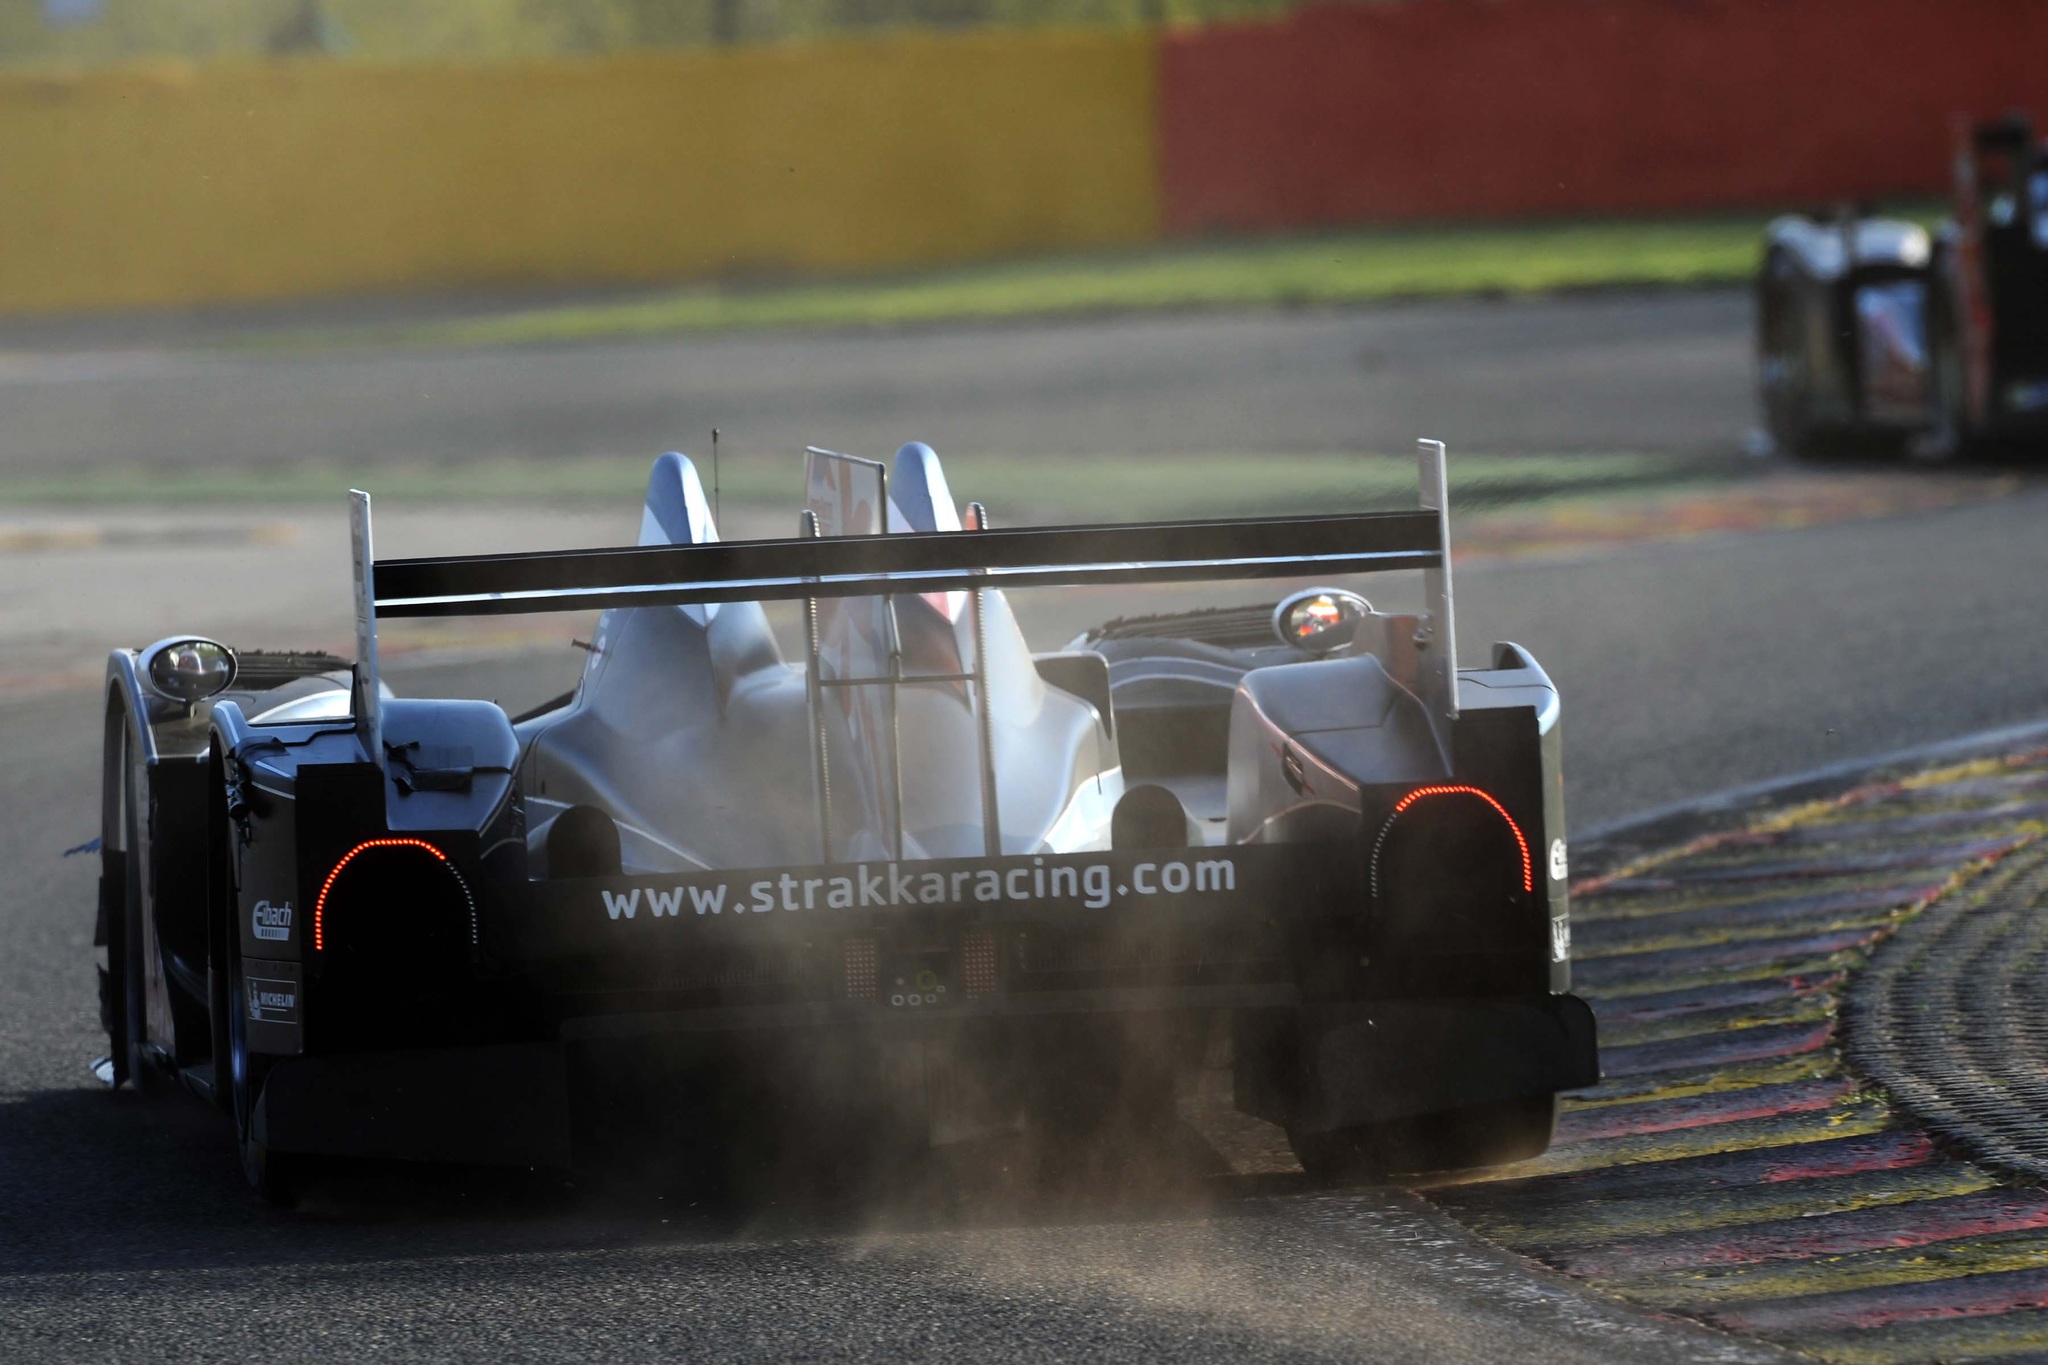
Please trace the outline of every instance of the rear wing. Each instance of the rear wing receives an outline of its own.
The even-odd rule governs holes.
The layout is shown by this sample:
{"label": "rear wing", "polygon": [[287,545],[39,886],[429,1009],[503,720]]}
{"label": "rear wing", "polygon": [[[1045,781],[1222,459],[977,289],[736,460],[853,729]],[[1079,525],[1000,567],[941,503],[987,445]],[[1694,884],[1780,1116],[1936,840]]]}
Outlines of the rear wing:
{"label": "rear wing", "polygon": [[1270,519],[1118,524],[820,538],[797,538],[504,555],[387,560],[374,563],[374,612],[384,618],[469,616],[604,608],[921,593],[1003,588],[1274,577],[1438,567],[1442,562],[1437,514],[1430,512],[1362,514]]}
{"label": "rear wing", "polygon": [[1428,439],[1419,443],[1420,511],[1086,525],[783,539],[375,561],[370,556],[369,495],[353,492],[362,693],[375,717],[375,618],[474,616],[607,608],[1105,584],[1181,582],[1414,570],[1425,573],[1423,699],[1436,717],[1455,718],[1456,690],[1444,446]]}

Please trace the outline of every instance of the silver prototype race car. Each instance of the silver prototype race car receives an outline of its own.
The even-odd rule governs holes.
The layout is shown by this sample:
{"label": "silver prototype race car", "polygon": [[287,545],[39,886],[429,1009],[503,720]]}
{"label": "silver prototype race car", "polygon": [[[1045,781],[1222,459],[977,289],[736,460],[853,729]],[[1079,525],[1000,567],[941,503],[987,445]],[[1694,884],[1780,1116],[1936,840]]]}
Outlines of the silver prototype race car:
{"label": "silver prototype race car", "polygon": [[1985,448],[2037,453],[2048,441],[2048,145],[2037,142],[2029,119],[2014,117],[1955,127],[1953,215],[1931,231],[1911,221],[1869,216],[1852,208],[1830,217],[1791,214],[1770,224],[1757,285],[1760,399],[1774,444],[1788,454],[1892,444],[1923,458],[1954,458]]}
{"label": "silver prototype race car", "polygon": [[[931,449],[906,445],[891,466],[812,449],[798,538],[722,543],[694,467],[673,453],[654,464],[637,548],[373,562],[367,494],[353,494],[358,657],[246,651],[187,635],[112,654],[107,674],[100,923],[106,1080],[181,1084],[232,1115],[247,1174],[268,1197],[288,1199],[317,1160],[364,1157],[572,1169],[683,1122],[713,1165],[748,1147],[762,1113],[823,1115],[839,1149],[863,1134],[929,1145],[1015,1131],[1086,1135],[1111,1122],[1170,1123],[1179,1076],[1227,1065],[1238,1109],[1282,1126],[1306,1170],[1319,1177],[1482,1164],[1540,1153],[1553,1132],[1556,1094],[1598,1079],[1593,1017],[1570,989],[1558,694],[1534,659],[1507,643],[1475,670],[1455,662],[1442,446],[1423,442],[1419,512],[993,530],[977,504],[962,519]],[[488,700],[400,700],[378,680],[378,619],[570,610],[603,610],[574,692],[516,718]],[[1329,576],[1419,570],[1428,609],[1387,615],[1347,590],[1315,587],[1268,606],[1113,619],[1050,654],[1028,647],[1005,593],[1046,586]]]}

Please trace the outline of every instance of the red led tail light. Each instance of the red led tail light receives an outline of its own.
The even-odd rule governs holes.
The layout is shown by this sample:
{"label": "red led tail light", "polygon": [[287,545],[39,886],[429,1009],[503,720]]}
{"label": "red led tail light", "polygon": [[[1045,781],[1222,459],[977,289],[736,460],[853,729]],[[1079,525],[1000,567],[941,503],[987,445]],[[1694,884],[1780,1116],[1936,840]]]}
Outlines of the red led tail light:
{"label": "red led tail light", "polygon": [[[1407,793],[1395,806],[1388,824],[1391,829],[1392,819],[1423,799],[1447,795],[1470,795],[1478,798],[1494,809],[1506,823],[1516,842],[1521,859],[1522,888],[1525,893],[1533,892],[1533,862],[1529,844],[1518,824],[1499,801],[1487,792],[1469,785],[1434,785],[1417,788]],[[1384,828],[1380,839],[1386,838]]]}
{"label": "red led tail light", "polygon": [[359,855],[375,849],[402,848],[421,850],[433,856],[456,878],[466,900],[470,900],[471,935],[474,942],[476,930],[474,901],[469,896],[468,887],[444,852],[425,840],[409,837],[386,837],[363,841],[354,847],[337,862],[324,880],[316,899],[313,916],[313,945],[316,952],[325,949],[324,922],[325,910],[330,893],[340,875]]}

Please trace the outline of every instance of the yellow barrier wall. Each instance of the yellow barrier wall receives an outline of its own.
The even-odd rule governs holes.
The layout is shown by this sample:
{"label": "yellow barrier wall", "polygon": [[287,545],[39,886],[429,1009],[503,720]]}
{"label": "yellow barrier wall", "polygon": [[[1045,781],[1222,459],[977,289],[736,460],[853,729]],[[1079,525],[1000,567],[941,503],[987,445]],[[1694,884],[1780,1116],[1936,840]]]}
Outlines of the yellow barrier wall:
{"label": "yellow barrier wall", "polygon": [[1111,245],[1151,239],[1157,225],[1152,37],[1138,32],[917,37],[748,50],[519,65],[370,67],[317,62],[0,77],[0,311],[18,312],[251,301],[344,292],[543,282],[655,281],[751,269],[838,270],[942,262],[1042,248]]}

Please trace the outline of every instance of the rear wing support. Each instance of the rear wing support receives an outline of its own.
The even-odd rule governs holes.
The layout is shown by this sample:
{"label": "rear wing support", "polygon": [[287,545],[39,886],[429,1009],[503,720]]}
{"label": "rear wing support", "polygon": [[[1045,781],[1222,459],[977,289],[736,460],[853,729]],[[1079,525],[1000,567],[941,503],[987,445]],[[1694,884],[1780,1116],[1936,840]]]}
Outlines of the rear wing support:
{"label": "rear wing support", "polygon": [[370,494],[361,490],[349,491],[356,644],[356,663],[353,670],[352,709],[358,734],[373,763],[382,769],[386,760],[382,742],[381,703],[376,623],[375,566],[373,555]]}
{"label": "rear wing support", "polygon": [[[821,865],[831,862],[833,849],[830,814],[831,798],[830,775],[826,723],[819,675],[820,625],[818,599],[812,597],[805,600],[806,668],[807,705],[814,786],[815,819],[820,846],[819,861]],[[819,539],[820,531],[818,515],[807,507],[799,515],[799,535],[803,540]]]}
{"label": "rear wing support", "polygon": [[1433,723],[1455,722],[1458,715],[1456,658],[1445,445],[1440,441],[1424,438],[1417,443],[1421,508],[1433,517],[1440,552],[1435,565],[1424,569],[1425,621],[1416,641],[1421,657],[1421,699],[1430,711]]}
{"label": "rear wing support", "polygon": [[[984,589],[977,587],[968,596],[974,651],[973,679],[979,747],[981,754],[980,776],[985,852],[991,858],[1003,853],[994,758],[993,725],[986,658],[987,638],[985,619]],[[970,529],[979,532],[988,530],[987,510],[980,502],[972,502],[969,507]]]}
{"label": "rear wing support", "polygon": [[[893,857],[904,857],[903,784],[899,706],[900,688],[915,685],[969,685],[975,726],[985,853],[998,857],[1002,851],[986,648],[984,588],[967,592],[973,652],[971,669],[956,673],[905,673],[895,593],[876,594],[883,647],[880,674],[847,673],[826,677],[819,598],[813,595],[805,600],[807,700],[821,863],[834,861],[830,781],[829,726],[824,703],[830,689],[883,687],[886,719],[880,739],[886,747],[887,834]],[[874,535],[886,534],[889,501],[887,467],[877,462],[813,447],[806,452],[813,465],[806,482],[812,483],[820,465],[873,480]],[[826,521],[815,508],[805,508],[799,519],[799,540],[820,540]],[[986,511],[977,503],[970,505],[968,531],[977,532],[987,529]],[[830,489],[835,483],[828,475],[821,484]],[[842,535],[862,534],[842,528]]]}

